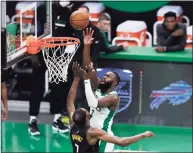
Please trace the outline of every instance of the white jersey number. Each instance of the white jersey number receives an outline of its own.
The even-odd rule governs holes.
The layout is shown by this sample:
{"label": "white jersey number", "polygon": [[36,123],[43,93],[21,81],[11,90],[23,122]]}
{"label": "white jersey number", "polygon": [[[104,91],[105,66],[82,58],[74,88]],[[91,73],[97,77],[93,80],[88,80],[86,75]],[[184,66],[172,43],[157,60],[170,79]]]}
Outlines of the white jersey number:
{"label": "white jersey number", "polygon": [[76,148],[76,152],[78,153],[79,149],[79,145],[75,144]]}

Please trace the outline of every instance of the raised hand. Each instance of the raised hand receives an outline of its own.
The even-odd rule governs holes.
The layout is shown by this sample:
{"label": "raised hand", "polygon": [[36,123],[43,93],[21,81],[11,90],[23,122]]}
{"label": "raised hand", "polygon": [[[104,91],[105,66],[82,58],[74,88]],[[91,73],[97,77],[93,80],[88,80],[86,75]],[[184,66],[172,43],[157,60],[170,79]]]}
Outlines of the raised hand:
{"label": "raised hand", "polygon": [[92,72],[94,70],[92,61],[91,64],[87,66],[85,66],[85,68],[83,69],[85,69],[87,73]]}
{"label": "raised hand", "polygon": [[85,68],[80,68],[80,72],[82,76],[83,75],[84,76],[84,80],[90,79],[89,73],[93,71],[94,70],[92,66],[90,65],[87,67],[86,65]]}
{"label": "raised hand", "polygon": [[83,30],[84,44],[85,45],[90,45],[93,43],[94,37],[93,39],[94,30],[92,30],[92,28],[87,29],[89,28],[87,28],[84,32]]}
{"label": "raised hand", "polygon": [[82,75],[84,79],[85,80],[89,79],[89,76],[86,69],[80,68],[81,77]]}
{"label": "raised hand", "polygon": [[72,72],[73,71],[75,76],[80,77],[81,77],[80,70],[80,66],[78,62],[73,62],[72,68]]}

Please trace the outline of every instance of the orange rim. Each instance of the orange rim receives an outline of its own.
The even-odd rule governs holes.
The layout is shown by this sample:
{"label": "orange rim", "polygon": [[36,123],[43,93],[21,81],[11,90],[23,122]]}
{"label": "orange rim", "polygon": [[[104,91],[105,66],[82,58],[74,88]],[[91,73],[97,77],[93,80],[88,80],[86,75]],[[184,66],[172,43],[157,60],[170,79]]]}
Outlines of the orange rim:
{"label": "orange rim", "polygon": [[[39,39],[40,45],[40,46],[45,47],[52,47],[61,46],[74,45],[74,44],[78,45],[80,42],[80,40],[76,38],[70,37],[52,37],[48,38],[44,38],[40,40]],[[57,42],[62,42],[60,43],[55,43]]]}
{"label": "orange rim", "polygon": [[35,54],[39,53],[42,47],[54,48],[55,47],[60,46],[77,45],[80,43],[80,40],[76,38],[70,37],[53,37],[40,39],[38,40],[36,39],[32,36],[31,36],[26,39],[27,52],[30,54]]}
{"label": "orange rim", "polygon": [[[27,46],[33,46],[35,45],[37,47],[52,47],[61,46],[74,45],[74,44],[78,45],[80,42],[80,40],[76,38],[70,37],[53,37],[40,39],[38,40],[30,36],[31,37],[27,37],[26,42],[27,42]],[[60,43],[55,43],[58,42]]]}
{"label": "orange rim", "polygon": [[[64,46],[78,44],[80,43],[80,40],[76,38],[70,37],[53,37],[40,39],[38,40],[34,38],[31,38],[31,36],[26,36],[28,37],[22,38],[23,41],[27,40],[26,41],[28,45],[26,46],[32,46],[31,42],[32,43],[33,41],[33,45],[35,44],[39,46],[39,47],[43,46],[41,47],[49,47]],[[13,37],[12,39],[14,40],[9,40],[9,42],[20,42],[21,40],[20,41],[20,36],[11,36]],[[54,42],[62,42],[64,43],[59,43],[55,44]]]}

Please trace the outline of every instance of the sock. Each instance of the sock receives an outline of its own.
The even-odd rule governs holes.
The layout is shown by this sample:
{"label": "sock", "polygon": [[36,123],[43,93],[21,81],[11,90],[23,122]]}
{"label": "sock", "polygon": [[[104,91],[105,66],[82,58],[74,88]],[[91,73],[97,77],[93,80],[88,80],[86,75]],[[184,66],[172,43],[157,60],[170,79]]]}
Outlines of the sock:
{"label": "sock", "polygon": [[32,120],[37,118],[35,117],[37,116],[30,116],[30,124]]}
{"label": "sock", "polygon": [[57,122],[58,118],[61,117],[61,114],[55,114],[54,117],[54,122]]}

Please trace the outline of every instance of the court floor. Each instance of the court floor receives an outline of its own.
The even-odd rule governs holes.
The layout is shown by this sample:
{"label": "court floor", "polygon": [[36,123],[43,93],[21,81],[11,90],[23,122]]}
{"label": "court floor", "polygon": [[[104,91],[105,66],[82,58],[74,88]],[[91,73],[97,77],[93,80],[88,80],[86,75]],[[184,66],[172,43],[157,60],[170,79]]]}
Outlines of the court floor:
{"label": "court floor", "polygon": [[[40,124],[39,127],[41,131],[41,136],[37,137],[33,137],[29,135],[27,131],[28,125],[26,123],[2,122],[2,152],[72,152],[71,144],[68,133],[62,134],[52,133],[51,125],[47,124]],[[152,152],[192,152],[192,128],[186,128],[164,127],[141,126],[121,124],[113,125],[113,130],[116,136],[131,136],[138,133],[148,130],[152,131],[156,134],[156,138],[152,139],[148,138],[124,148],[123,147],[115,146],[115,150],[123,150],[128,151],[128,150],[141,152],[145,151]]]}

